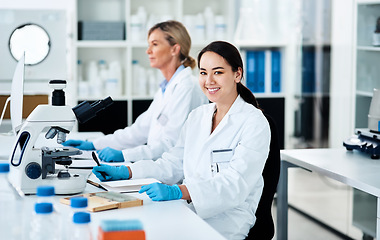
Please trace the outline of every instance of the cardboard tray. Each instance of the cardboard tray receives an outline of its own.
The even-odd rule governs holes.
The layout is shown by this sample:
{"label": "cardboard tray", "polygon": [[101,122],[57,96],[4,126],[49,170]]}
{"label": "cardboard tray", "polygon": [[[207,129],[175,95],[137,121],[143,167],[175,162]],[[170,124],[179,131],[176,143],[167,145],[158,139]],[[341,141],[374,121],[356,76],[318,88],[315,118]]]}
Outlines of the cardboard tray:
{"label": "cardboard tray", "polygon": [[107,191],[106,192],[88,193],[69,197],[60,199],[60,202],[67,205],[70,205],[70,199],[76,197],[86,197],[88,200],[88,205],[87,210],[91,212],[95,212],[107,210],[111,209],[124,208],[139,206],[143,205],[143,200],[135,197],[120,193]]}

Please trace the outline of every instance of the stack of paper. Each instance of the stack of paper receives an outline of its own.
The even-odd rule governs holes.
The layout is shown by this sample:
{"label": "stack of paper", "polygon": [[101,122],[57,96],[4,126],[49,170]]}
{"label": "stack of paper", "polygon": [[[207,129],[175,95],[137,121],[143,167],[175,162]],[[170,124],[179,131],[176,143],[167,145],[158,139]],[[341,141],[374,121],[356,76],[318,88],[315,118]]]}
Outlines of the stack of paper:
{"label": "stack of paper", "polygon": [[159,181],[153,178],[146,178],[142,179],[122,180],[116,181],[102,182],[101,185],[109,191],[122,192],[122,193],[127,192],[136,192],[140,190],[140,189],[143,185],[147,185],[155,182],[159,182]]}
{"label": "stack of paper", "polygon": [[134,179],[128,180],[122,180],[114,181],[102,182],[93,174],[91,174],[88,179],[87,182],[98,187],[108,191],[120,192],[121,193],[138,192],[143,185],[147,185],[155,182],[159,182],[159,181],[153,178]]}

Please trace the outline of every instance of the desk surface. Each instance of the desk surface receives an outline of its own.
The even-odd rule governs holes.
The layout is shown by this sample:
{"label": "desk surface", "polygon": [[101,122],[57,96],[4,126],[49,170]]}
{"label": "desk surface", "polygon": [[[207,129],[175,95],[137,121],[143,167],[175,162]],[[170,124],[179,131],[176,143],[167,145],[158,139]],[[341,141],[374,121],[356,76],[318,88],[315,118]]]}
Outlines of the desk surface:
{"label": "desk surface", "polygon": [[350,186],[359,189],[377,197],[380,197],[380,160],[374,160],[370,158],[370,155],[357,151],[348,151],[342,147],[343,148],[331,149],[305,149],[281,150],[281,159],[298,166],[327,176],[333,179],[337,180]]}
{"label": "desk surface", "polygon": [[[343,183],[377,197],[378,205],[380,202],[380,161],[371,159],[370,155],[357,151],[347,151],[344,147],[335,149],[305,149],[281,150],[281,170],[280,179],[277,191],[277,238],[283,240],[288,239],[288,195],[287,191],[288,177],[288,168],[293,167],[300,167],[315,172]],[[376,239],[380,239],[380,211],[377,211],[377,216]]]}
{"label": "desk surface", "polygon": [[[147,240],[178,239],[185,240],[200,239],[209,240],[207,239],[224,240],[226,239],[185,205],[188,204],[183,200],[157,202],[151,201],[146,194],[130,193],[130,195],[143,199],[143,205],[141,206],[91,213],[91,227],[93,235],[93,239],[97,239],[98,229],[101,221],[105,219],[138,219],[142,222],[145,232]],[[64,228],[70,220],[70,206],[60,203],[59,199],[67,196],[60,195],[54,197],[54,204],[58,214],[63,230],[62,234],[67,234],[69,230]],[[24,231],[29,232],[31,219],[33,216],[33,206],[37,199],[35,195],[25,196],[23,213],[24,227]],[[98,192],[103,190],[88,184],[84,192]]]}
{"label": "desk surface", "polygon": [[[183,200],[159,202],[151,201],[146,194],[133,193],[132,195],[144,200],[143,206],[111,210],[95,213],[91,213],[92,223],[91,223],[94,239],[96,239],[99,224],[102,219],[138,219],[142,221],[146,235],[146,240],[177,239],[185,240],[188,239],[217,239],[225,240],[225,238],[185,205],[188,204]],[[11,150],[15,137],[9,136],[0,136],[0,160],[7,160]],[[30,216],[33,211],[33,204],[36,200],[36,195],[25,197],[27,208],[25,214]],[[85,139],[82,137],[97,137],[100,133],[74,133],[67,137],[74,138]],[[58,210],[64,212],[68,212],[71,207],[57,202],[59,198],[66,196],[56,196]],[[88,184],[84,192],[98,192],[102,190]],[[74,170],[77,171],[85,171],[83,170]]]}
{"label": "desk surface", "polygon": [[[190,239],[216,239],[226,239],[221,235],[185,205],[188,204],[183,200],[157,202],[151,201],[146,194],[132,193],[130,195],[143,199],[144,202],[142,206],[91,213],[92,221],[92,231],[97,237],[98,227],[102,219],[138,219],[142,221],[146,235],[146,240],[163,239],[179,239],[183,240]],[[85,192],[99,192],[98,188],[88,185]],[[64,205],[59,203],[61,209],[69,210],[69,206]]]}

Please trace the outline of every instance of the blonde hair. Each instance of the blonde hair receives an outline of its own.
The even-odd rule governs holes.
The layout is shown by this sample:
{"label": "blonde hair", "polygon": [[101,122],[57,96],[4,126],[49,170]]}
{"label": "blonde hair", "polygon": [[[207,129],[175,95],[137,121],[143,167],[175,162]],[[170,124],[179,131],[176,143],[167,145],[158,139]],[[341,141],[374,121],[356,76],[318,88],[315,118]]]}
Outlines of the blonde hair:
{"label": "blonde hair", "polygon": [[165,33],[166,39],[172,47],[176,44],[180,44],[180,59],[183,65],[186,67],[190,66],[193,69],[196,65],[195,59],[189,55],[191,44],[191,40],[190,36],[188,32],[183,24],[177,21],[173,20],[168,20],[170,21],[160,22],[155,25],[148,31],[148,37],[154,30],[159,29]]}

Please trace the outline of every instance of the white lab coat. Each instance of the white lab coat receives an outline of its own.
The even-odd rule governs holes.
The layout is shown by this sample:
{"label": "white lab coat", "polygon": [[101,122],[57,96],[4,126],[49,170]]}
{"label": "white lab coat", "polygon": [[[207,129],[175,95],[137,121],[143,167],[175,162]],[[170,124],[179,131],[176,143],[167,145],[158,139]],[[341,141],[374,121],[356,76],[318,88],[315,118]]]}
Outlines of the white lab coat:
{"label": "white lab coat", "polygon": [[[191,112],[181,132],[181,136],[175,146],[165,153],[156,161],[141,161],[131,165],[132,178],[154,177],[166,184],[174,184],[181,181],[186,185],[191,197],[193,206],[197,214],[201,217],[228,239],[244,239],[249,230],[254,224],[256,219],[255,214],[262,192],[263,184],[262,171],[269,152],[270,138],[270,127],[262,112],[238,96],[228,112],[211,135],[212,119],[216,104],[203,105]],[[219,173],[213,172],[211,166],[215,159],[227,162],[219,163]],[[223,153],[217,156],[211,151],[220,150],[218,154]],[[232,148],[232,153],[226,150]]]}
{"label": "white lab coat", "polygon": [[113,133],[97,139],[93,141],[95,149],[102,149],[106,147],[110,147],[122,151],[125,161],[136,161],[144,159],[158,159],[165,151],[174,146],[179,136],[182,127],[189,113],[195,108],[203,104],[208,103],[207,99],[200,88],[197,80],[192,74],[191,68],[187,67],[178,73],[169,83],[164,93],[159,89],[155,95],[153,100],[147,111],[141,114],[131,126],[118,130]]}

